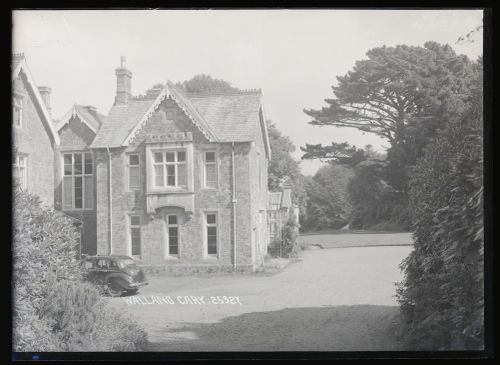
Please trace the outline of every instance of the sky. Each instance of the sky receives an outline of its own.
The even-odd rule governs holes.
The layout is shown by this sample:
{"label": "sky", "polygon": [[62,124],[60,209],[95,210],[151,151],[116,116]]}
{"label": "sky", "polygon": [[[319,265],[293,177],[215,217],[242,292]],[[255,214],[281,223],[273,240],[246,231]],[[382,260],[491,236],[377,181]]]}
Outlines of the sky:
{"label": "sky", "polygon": [[[303,113],[303,109],[318,109],[325,105],[324,99],[333,97],[332,87],[336,82],[336,76],[344,76],[371,48],[403,44],[421,46],[427,41],[435,41],[451,45],[457,53],[476,59],[482,52],[482,38],[477,36],[474,43],[455,44],[457,39],[482,23],[482,10],[317,10],[92,10],[67,10],[13,11],[13,52],[24,52],[36,85],[52,87],[51,103],[53,117],[60,118],[76,103],[93,106],[106,115],[113,104],[116,88],[115,68],[120,64],[120,56],[127,57],[127,66],[132,72],[132,94],[141,94],[155,83],[168,81],[180,82],[202,73],[228,81],[240,89],[262,88],[266,115],[297,147],[294,157],[299,161],[301,154],[299,147],[307,143],[314,144],[346,141],[359,147],[370,144],[381,152],[388,146],[385,141],[372,134],[360,132],[351,128],[321,127],[309,125],[310,117]],[[323,163],[319,161],[303,161],[300,166],[305,175],[313,174]]]}

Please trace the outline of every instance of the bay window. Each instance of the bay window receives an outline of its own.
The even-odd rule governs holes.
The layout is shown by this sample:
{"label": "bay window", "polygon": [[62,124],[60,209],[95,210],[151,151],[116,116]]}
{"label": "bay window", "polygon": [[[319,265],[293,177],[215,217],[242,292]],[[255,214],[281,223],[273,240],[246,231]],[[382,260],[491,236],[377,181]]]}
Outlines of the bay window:
{"label": "bay window", "polygon": [[187,172],[186,151],[158,151],[153,153],[153,186],[156,188],[181,187],[187,187]]}
{"label": "bay window", "polygon": [[63,209],[67,210],[78,209],[91,209],[93,205],[93,157],[91,152],[76,152],[74,153],[63,153]]}

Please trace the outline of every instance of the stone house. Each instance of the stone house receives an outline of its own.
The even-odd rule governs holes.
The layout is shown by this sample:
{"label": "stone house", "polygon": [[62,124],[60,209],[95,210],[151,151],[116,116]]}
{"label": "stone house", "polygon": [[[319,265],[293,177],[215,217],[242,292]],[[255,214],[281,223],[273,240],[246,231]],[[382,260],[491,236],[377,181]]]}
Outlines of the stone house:
{"label": "stone house", "polygon": [[36,86],[23,53],[13,54],[12,65],[12,109],[13,179],[20,189],[28,191],[39,196],[45,206],[53,206],[54,202],[55,170],[55,160],[59,141],[59,137],[53,126],[50,109],[50,87]]}
{"label": "stone house", "polygon": [[[131,88],[132,74],[126,67],[122,57],[122,65],[116,69],[117,85],[115,102],[90,143],[91,135],[81,143],[82,148],[91,150],[92,160],[82,157],[83,164],[92,161],[93,194],[96,218],[96,250],[98,254],[121,254],[132,256],[145,266],[175,268],[179,269],[196,267],[197,269],[222,268],[253,270],[262,263],[267,250],[267,167],[271,155],[261,92],[256,90],[214,95],[197,95],[184,93],[171,83],[157,84],[143,95],[132,97]],[[60,130],[70,129],[72,122],[69,120]],[[61,139],[66,142],[66,137],[61,132]],[[61,191],[66,192],[63,181]]]}

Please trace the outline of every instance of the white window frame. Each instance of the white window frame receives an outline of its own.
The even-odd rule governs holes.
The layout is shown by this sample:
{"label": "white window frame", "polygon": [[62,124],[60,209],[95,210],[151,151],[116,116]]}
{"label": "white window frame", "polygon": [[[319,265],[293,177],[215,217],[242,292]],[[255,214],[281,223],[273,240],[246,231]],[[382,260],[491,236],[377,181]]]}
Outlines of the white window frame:
{"label": "white window frame", "polygon": [[[128,191],[140,191],[142,187],[141,176],[141,155],[138,153],[131,153],[126,155],[127,175],[127,187]],[[130,172],[131,168],[137,168],[139,171],[139,185],[137,186],[131,186],[130,176]],[[130,162],[130,157],[133,156],[137,156],[138,158],[138,165],[131,165]]]}
{"label": "white window frame", "polygon": [[[166,258],[179,258],[180,256],[180,248],[181,244],[180,231],[180,221],[179,223],[180,215],[178,214],[168,214],[166,217],[166,248],[165,252],[166,254]],[[170,232],[169,228],[177,228],[177,254],[171,254],[170,251]],[[176,218],[177,223],[175,224],[170,224],[169,221],[169,217],[171,216],[175,216]]]}
{"label": "white window frame", "polygon": [[[218,212],[214,211],[208,211],[204,212],[204,223],[203,227],[204,235],[203,233],[204,241],[204,256],[207,258],[218,258],[219,256],[220,249],[219,244],[219,219]],[[216,253],[214,254],[209,254],[208,251],[208,227],[216,227]],[[207,216],[210,215],[215,215],[216,220],[215,222],[217,223],[208,223]]]}
{"label": "white window frame", "polygon": [[[128,217],[128,250],[129,256],[134,257],[140,258],[142,255],[142,222],[141,215],[139,214],[129,214]],[[139,249],[140,253],[138,255],[133,253],[132,231],[133,228],[138,228],[139,230]],[[139,220],[139,224],[132,224],[132,218],[136,216]]]}
{"label": "white window frame", "polygon": [[[203,186],[205,189],[209,189],[216,190],[218,187],[218,179],[219,175],[218,166],[218,154],[216,150],[204,150],[203,153]],[[207,181],[207,173],[206,171],[207,165],[211,165],[215,166],[215,186],[208,186]],[[212,162],[207,162],[206,157],[207,152],[208,153],[214,153],[214,161]]]}
{"label": "white window frame", "polygon": [[[27,178],[28,157],[27,155],[19,154],[15,156],[15,161],[13,167],[16,170],[19,183],[19,188],[23,191],[27,190],[27,186],[28,176]],[[22,169],[24,172],[22,176],[22,179],[19,179],[19,178]]]}
{"label": "white window frame", "polygon": [[[188,166],[187,160],[188,158],[188,153],[186,149],[174,149],[170,150],[151,150],[152,156],[153,175],[152,186],[155,189],[187,189],[189,185]],[[186,166],[185,169],[186,185],[179,185],[178,178],[179,178],[178,169],[178,165],[182,165]],[[175,185],[168,185],[167,170],[167,166],[171,166],[173,164],[174,168]],[[163,185],[156,185],[156,166],[163,166]],[[174,161],[168,162],[166,160],[166,156],[169,152],[174,154]],[[155,153],[161,153],[163,161],[161,162],[155,162]],[[181,152],[185,154],[185,158],[184,161],[178,162],[178,153]]]}
{"label": "white window frame", "polygon": [[[23,124],[23,111],[22,98],[21,98],[17,96],[14,97],[13,106],[13,124],[15,127],[22,128]],[[16,116],[18,116],[18,119],[16,119]]]}
{"label": "white window frame", "polygon": [[[94,154],[90,151],[63,151],[62,154],[62,190],[62,207],[63,211],[68,211],[73,210],[77,211],[92,210],[94,206],[94,193],[95,189],[94,178],[94,172],[95,168],[94,163]],[[82,177],[82,208],[76,208],[75,206],[75,177]],[[72,197],[71,208],[68,208],[65,199],[65,183],[66,177],[71,177],[71,185]],[[91,181],[92,186],[91,193],[92,195],[91,204],[88,208],[86,205],[86,177],[91,177]],[[81,154],[82,156],[82,174],[75,175],[74,171],[75,159],[74,155]],[[85,173],[85,155],[88,154],[91,156],[92,166],[92,174]],[[65,155],[71,155],[71,167],[72,165],[71,175],[65,175]]]}

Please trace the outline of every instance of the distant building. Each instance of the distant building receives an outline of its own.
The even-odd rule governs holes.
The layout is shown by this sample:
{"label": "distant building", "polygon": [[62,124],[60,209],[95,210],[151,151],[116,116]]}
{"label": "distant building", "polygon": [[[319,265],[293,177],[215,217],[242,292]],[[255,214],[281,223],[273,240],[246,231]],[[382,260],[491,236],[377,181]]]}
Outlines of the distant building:
{"label": "distant building", "polygon": [[292,188],[289,182],[288,177],[281,182],[279,191],[268,192],[268,244],[271,244],[277,240],[281,239],[282,230],[287,221],[292,217],[296,222],[298,226],[299,223],[299,209],[297,205],[293,204],[291,196],[292,192]]}

